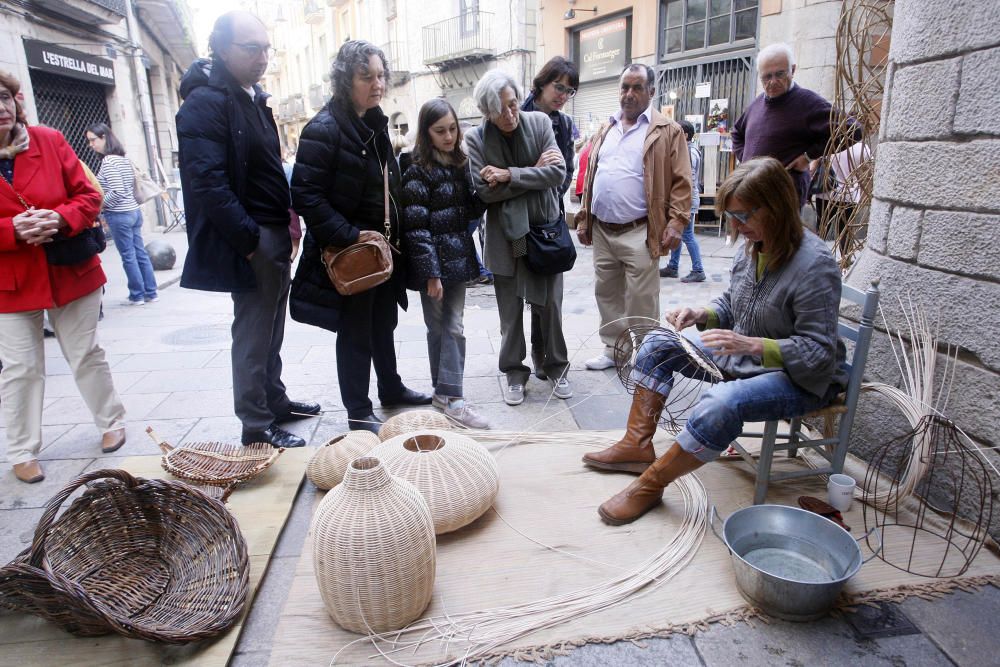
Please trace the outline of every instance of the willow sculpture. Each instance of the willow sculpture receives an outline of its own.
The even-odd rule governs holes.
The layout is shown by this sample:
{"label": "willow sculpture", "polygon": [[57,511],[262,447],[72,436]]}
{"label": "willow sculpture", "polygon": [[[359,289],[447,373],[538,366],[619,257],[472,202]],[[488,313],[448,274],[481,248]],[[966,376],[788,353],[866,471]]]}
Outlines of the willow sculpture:
{"label": "willow sculpture", "polygon": [[[829,157],[847,150],[847,173],[837,174],[840,181],[818,221],[820,238],[825,238],[831,227],[837,229],[837,247],[841,248],[841,268],[847,269],[863,247],[873,193],[876,152],[888,61],[888,46],[892,23],[893,0],[844,0],[836,36],[837,53],[831,136],[825,152]],[[857,142],[856,135],[859,124],[862,132],[861,150],[850,151]]]}
{"label": "willow sculpture", "polygon": [[[634,394],[638,386],[642,385],[668,396],[659,421],[668,432],[677,433],[682,429],[686,416],[705,386],[723,380],[723,375],[710,356],[672,328],[646,324],[629,326],[617,339],[614,352],[617,372],[620,380],[629,394]],[[640,357],[640,348],[646,340],[652,344],[676,342],[678,346],[669,355]]]}

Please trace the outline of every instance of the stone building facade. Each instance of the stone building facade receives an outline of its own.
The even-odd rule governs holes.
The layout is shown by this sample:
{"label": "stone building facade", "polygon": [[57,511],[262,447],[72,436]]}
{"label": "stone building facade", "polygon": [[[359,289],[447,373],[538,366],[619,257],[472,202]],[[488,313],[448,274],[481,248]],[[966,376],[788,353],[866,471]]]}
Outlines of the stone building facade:
{"label": "stone building facade", "polygon": [[[1000,73],[1000,35],[995,29],[996,7],[983,3],[936,0],[896,0],[880,139],[877,149],[874,200],[871,208],[866,249],[847,277],[848,283],[861,288],[874,278],[881,278],[883,309],[891,330],[903,325],[901,301],[921,306],[938,328],[939,341],[957,355],[954,375],[946,379],[939,370],[939,386],[951,387],[945,413],[985,449],[981,453],[1000,469],[1000,455],[987,448],[1000,446],[1000,349],[995,338],[1000,332],[1000,113],[995,99]],[[888,434],[899,434],[900,424],[891,424],[880,402],[864,395],[851,449],[868,458]],[[869,378],[896,384],[900,376],[885,334],[877,336],[868,363]],[[994,512],[992,534],[1000,536],[1000,512]],[[995,499],[1000,493],[1000,478],[991,470]],[[938,366],[944,366],[946,350],[942,348]]]}

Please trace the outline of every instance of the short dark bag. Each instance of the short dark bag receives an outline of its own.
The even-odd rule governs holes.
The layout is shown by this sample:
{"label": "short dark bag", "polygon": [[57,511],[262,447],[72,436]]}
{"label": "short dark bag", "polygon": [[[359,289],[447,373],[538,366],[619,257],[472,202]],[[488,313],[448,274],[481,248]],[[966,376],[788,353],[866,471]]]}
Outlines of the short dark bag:
{"label": "short dark bag", "polygon": [[79,264],[104,251],[107,246],[106,236],[99,222],[95,222],[93,226],[72,237],[65,236],[61,232],[53,237],[52,241],[43,245],[49,265],[61,266]]}
{"label": "short dark bag", "polygon": [[[48,264],[62,266],[79,264],[104,251],[107,245],[106,237],[99,221],[95,221],[92,226],[73,236],[68,236],[60,232],[53,236],[50,242],[43,244]],[[31,205],[16,191],[13,192],[26,211],[32,209]]]}
{"label": "short dark bag", "polygon": [[565,220],[557,220],[539,225],[531,225],[526,236],[527,253],[525,260],[529,269],[540,275],[554,275],[571,270],[575,264],[577,252]]}

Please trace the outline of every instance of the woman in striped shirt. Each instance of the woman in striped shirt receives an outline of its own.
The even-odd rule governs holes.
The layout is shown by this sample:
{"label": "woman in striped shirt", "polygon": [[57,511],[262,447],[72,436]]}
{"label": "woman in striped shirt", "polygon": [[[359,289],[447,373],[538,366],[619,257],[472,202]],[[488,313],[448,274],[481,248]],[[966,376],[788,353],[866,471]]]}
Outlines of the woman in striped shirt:
{"label": "woman in striped shirt", "polygon": [[91,149],[104,156],[99,171],[98,180],[103,190],[103,211],[122,261],[127,278],[129,294],[123,305],[144,305],[158,300],[156,281],[151,261],[145,249],[141,233],[143,220],[140,206],[134,195],[135,175],[131,161],[125,157],[125,149],[105,123],[94,123],[86,129],[86,137]]}

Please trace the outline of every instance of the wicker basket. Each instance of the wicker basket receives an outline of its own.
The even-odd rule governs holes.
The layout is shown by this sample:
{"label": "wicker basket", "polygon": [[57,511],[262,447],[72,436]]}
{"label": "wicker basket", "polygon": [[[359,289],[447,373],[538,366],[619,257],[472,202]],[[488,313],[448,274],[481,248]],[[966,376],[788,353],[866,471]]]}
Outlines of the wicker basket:
{"label": "wicker basket", "polygon": [[309,480],[318,488],[324,490],[329,490],[341,482],[351,461],[366,454],[380,442],[378,436],[368,430],[357,430],[342,434],[333,438],[315,452],[307,465],[306,474]]}
{"label": "wicker basket", "polygon": [[432,519],[426,501],[412,485],[391,475],[377,459],[362,456],[351,463],[342,482],[325,496],[317,509],[312,524],[314,569],[322,599],[332,619],[346,630],[360,633],[392,631],[401,628],[419,617],[430,602],[435,577],[436,545]]}
{"label": "wicker basket", "polygon": [[393,416],[386,420],[380,428],[378,436],[381,441],[385,441],[396,436],[420,429],[450,430],[456,428],[456,423],[443,414],[432,410],[412,410]]}
{"label": "wicker basket", "polygon": [[441,534],[456,530],[474,521],[492,506],[499,490],[499,472],[494,457],[482,446],[466,435],[452,431],[441,431],[425,429],[398,436],[386,441],[371,451],[370,455],[381,460],[390,473],[413,484],[426,499],[434,521],[436,534]]}
{"label": "wicker basket", "polygon": [[177,478],[196,483],[226,487],[247,481],[255,477],[271,466],[284,451],[284,448],[274,449],[267,443],[256,443],[248,445],[238,445],[214,442],[198,442],[175,447],[157,437],[151,428],[146,428],[147,432],[164,453],[160,463],[164,470]]}
{"label": "wicker basket", "polygon": [[[182,645],[216,636],[240,619],[247,598],[249,569],[246,543],[233,516],[221,504],[181,482],[135,478],[123,470],[100,470],[77,477],[47,503],[30,547],[0,570],[0,606],[40,616],[79,636],[95,636],[116,632],[127,637]],[[83,484],[100,479],[90,487],[56,520],[61,504]]]}

